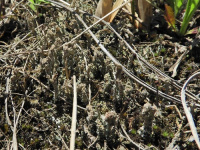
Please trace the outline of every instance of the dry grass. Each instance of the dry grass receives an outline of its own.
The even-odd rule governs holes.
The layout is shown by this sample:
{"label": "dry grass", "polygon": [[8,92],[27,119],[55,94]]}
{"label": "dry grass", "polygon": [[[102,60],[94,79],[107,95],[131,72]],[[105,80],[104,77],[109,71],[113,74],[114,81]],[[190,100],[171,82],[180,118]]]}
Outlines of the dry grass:
{"label": "dry grass", "polygon": [[[86,0],[76,0],[74,4],[76,8],[75,13],[73,8],[63,8],[46,4],[39,5],[37,14],[32,11],[27,1],[14,1],[6,8],[6,12],[0,21],[0,106],[0,145],[1,149],[52,149],[67,149],[70,145],[71,124],[72,120],[73,88],[73,75],[76,75],[77,93],[77,116],[75,138],[75,149],[171,149],[175,148],[186,149],[198,149],[191,133],[188,122],[183,109],[180,96],[182,86],[188,77],[199,70],[200,59],[198,36],[189,36],[179,39],[168,29],[161,14],[154,10],[154,15],[151,32],[136,31],[127,13],[121,9],[111,25],[93,25],[94,18],[82,12],[85,11],[94,14],[98,1]],[[196,127],[199,133],[199,106],[197,98],[200,90],[199,79],[195,78],[188,86],[186,94]],[[193,25],[200,21],[197,16]],[[169,70],[175,64],[174,69]]]}

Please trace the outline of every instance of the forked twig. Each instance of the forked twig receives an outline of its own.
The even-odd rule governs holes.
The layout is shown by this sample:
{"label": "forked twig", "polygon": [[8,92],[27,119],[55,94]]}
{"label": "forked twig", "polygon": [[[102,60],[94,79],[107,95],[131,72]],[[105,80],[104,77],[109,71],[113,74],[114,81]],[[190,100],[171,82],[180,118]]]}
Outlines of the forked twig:
{"label": "forked twig", "polygon": [[[12,147],[13,150],[18,150],[17,135],[17,127],[19,119],[20,116],[23,108],[24,107],[25,99],[23,101],[19,112],[17,116],[16,114],[16,112],[14,107],[13,105],[14,119],[13,136],[13,141],[11,142],[13,142],[11,147]],[[17,117],[17,119],[15,119],[15,117],[16,115]]]}
{"label": "forked twig", "polygon": [[13,108],[14,117],[13,120],[13,126],[12,123],[9,117],[8,112],[7,106],[9,94],[10,94],[10,76],[12,72],[10,69],[7,74],[6,85],[6,91],[7,97],[6,95],[5,103],[6,117],[8,124],[10,127],[13,133],[12,142],[11,149],[16,150],[18,149],[17,136],[17,127],[19,120],[19,118],[21,114],[25,101],[25,98],[23,101],[20,109],[18,114],[17,116],[16,111],[12,100]]}

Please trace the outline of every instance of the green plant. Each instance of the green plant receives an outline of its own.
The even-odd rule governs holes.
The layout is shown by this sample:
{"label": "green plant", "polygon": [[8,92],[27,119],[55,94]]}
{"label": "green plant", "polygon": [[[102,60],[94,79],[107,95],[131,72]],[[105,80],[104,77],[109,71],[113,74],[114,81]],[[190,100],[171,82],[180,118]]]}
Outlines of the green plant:
{"label": "green plant", "polygon": [[157,127],[159,126],[155,125],[154,124],[153,129],[157,130],[159,128]]}
{"label": "green plant", "polygon": [[4,133],[7,133],[9,131],[9,127],[8,124],[4,124]]}
{"label": "green plant", "polygon": [[166,131],[165,130],[162,134],[163,137],[167,138],[169,135],[170,134]]}
{"label": "green plant", "polygon": [[138,132],[134,129],[133,129],[129,132],[134,135]]}
{"label": "green plant", "polygon": [[184,0],[167,0],[167,1],[173,9],[174,10],[174,14],[176,17],[182,7],[183,5]]}
{"label": "green plant", "polygon": [[175,137],[174,136],[173,132],[172,134],[171,132],[169,136],[171,137],[169,138],[171,138]]}
{"label": "green plant", "polygon": [[29,0],[30,3],[29,6],[34,12],[37,12],[38,8],[38,4],[39,5],[42,3],[50,3],[44,0]]}
{"label": "green plant", "polygon": [[[200,5],[200,0],[187,0],[186,9],[185,7],[185,12],[182,23],[181,24],[180,30],[177,29],[176,24],[176,19],[178,12],[180,12],[182,9],[184,2],[184,0],[168,0],[168,2],[170,5],[169,7],[166,3],[165,6],[165,18],[168,23],[174,30],[174,31],[178,33],[178,35],[183,36],[185,35],[190,21],[195,12]],[[194,29],[193,32],[189,31],[190,35],[192,33],[196,33],[194,31],[199,31]]]}

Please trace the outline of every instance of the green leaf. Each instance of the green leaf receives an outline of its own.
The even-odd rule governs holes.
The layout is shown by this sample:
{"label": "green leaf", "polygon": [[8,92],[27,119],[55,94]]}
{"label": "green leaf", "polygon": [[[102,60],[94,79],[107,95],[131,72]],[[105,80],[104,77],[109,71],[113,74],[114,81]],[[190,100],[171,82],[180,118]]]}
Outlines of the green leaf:
{"label": "green leaf", "polygon": [[186,10],[183,20],[180,31],[180,35],[182,36],[185,35],[189,22],[191,19],[193,15],[199,6],[200,4],[200,0],[188,0],[186,8]]}
{"label": "green leaf", "polygon": [[183,4],[183,0],[175,0],[174,3],[174,13],[176,17],[178,13],[179,12],[181,7]]}
{"label": "green leaf", "polygon": [[199,26],[197,27],[196,27],[190,30],[185,34],[187,35],[192,34],[196,34],[200,32],[200,26]]}
{"label": "green leaf", "polygon": [[28,0],[33,4],[35,4],[34,0]]}
{"label": "green leaf", "polygon": [[34,12],[37,12],[37,10],[34,4],[31,3],[29,6]]}
{"label": "green leaf", "polygon": [[34,0],[30,0],[28,1],[32,4],[29,4],[29,7],[35,12],[37,12],[37,9],[36,9]]}
{"label": "green leaf", "polygon": [[37,3],[50,3],[48,1],[42,0],[37,0]]}
{"label": "green leaf", "polygon": [[29,4],[29,7],[35,12],[37,12],[37,7],[39,7],[35,5],[37,4],[44,3],[50,3],[44,0],[34,0],[36,1],[32,0],[30,0],[28,1],[32,4]]}

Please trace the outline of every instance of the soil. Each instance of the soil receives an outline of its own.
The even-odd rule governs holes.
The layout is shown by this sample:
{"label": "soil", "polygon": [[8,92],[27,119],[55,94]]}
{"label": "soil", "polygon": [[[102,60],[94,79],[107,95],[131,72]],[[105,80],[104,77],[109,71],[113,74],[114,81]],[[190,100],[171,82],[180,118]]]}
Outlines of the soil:
{"label": "soil", "polygon": [[[198,149],[191,130],[181,102],[181,89],[186,80],[196,72],[200,72],[200,34],[191,34],[181,37],[170,28],[163,17],[163,13],[155,8],[150,31],[136,29],[128,14],[121,9],[110,25],[122,38],[118,36],[104,24],[98,24],[91,28],[92,32],[109,53],[117,59],[123,66],[117,65],[104,53],[89,32],[85,32],[73,41],[73,39],[86,29],[76,15],[77,13],[89,27],[94,23],[94,18],[90,15],[81,13],[82,10],[94,15],[98,0],[77,0],[74,4],[76,10],[71,12],[65,8],[58,7],[49,3],[42,3],[36,6],[35,12],[30,6],[30,2],[22,0],[5,6],[5,13],[1,8],[0,46],[0,149],[12,149],[15,143],[19,149],[69,149],[70,145],[73,104],[75,95],[74,76],[77,87],[77,114],[75,138],[75,149],[118,149],[122,150],[129,149],[169,149],[187,149],[194,150]],[[197,131],[199,134],[200,120],[199,115],[200,79],[196,76],[187,86],[187,90],[195,96],[187,96],[186,101],[190,108]],[[199,26],[200,19],[200,11],[198,10],[193,17],[188,30]],[[132,78],[124,72],[124,67],[131,72],[131,75],[138,78],[148,86],[154,87],[154,92]],[[136,52],[131,51],[124,42],[125,40]],[[157,72],[139,58],[157,68]],[[159,91],[171,96],[170,98],[163,97]],[[179,60],[177,68],[172,66]],[[157,5],[163,10],[163,4]],[[159,74],[160,70],[164,75]]]}

